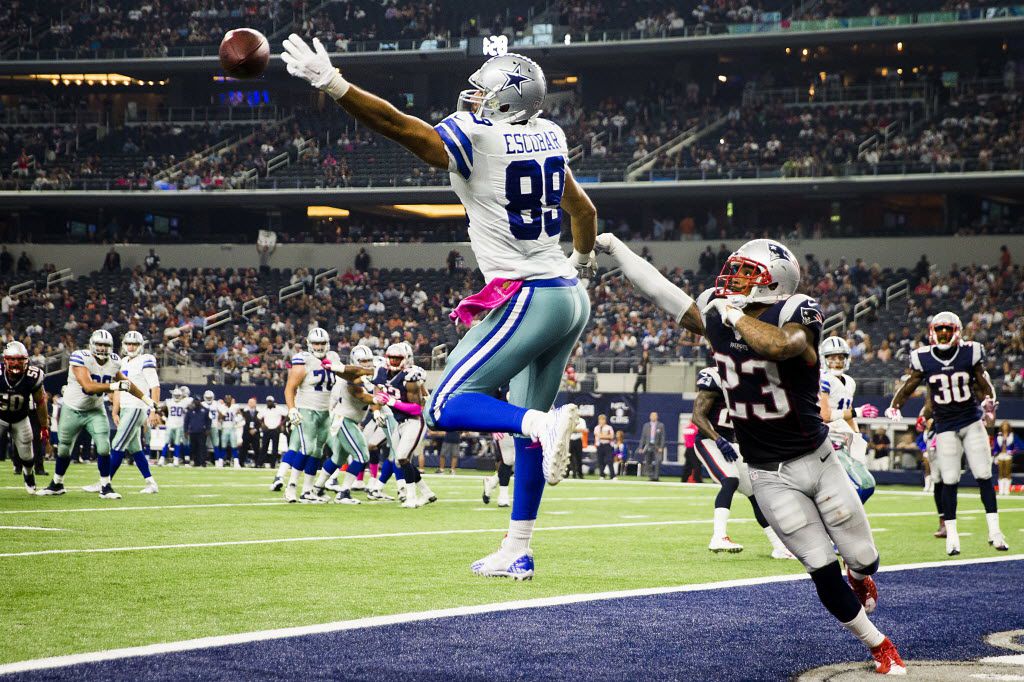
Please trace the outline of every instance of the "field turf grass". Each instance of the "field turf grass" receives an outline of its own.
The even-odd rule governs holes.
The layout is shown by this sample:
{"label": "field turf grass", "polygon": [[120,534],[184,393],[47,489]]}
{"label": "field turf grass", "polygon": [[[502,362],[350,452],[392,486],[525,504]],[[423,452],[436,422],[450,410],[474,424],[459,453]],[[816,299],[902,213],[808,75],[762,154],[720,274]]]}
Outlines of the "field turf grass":
{"label": "field turf grass", "polygon": [[[744,497],[735,497],[730,536],[747,547],[740,555],[708,553],[714,486],[571,480],[546,491],[534,544],[538,575],[531,583],[473,577],[468,564],[496,548],[506,528],[509,510],[481,504],[479,475],[426,478],[441,500],[420,510],[400,509],[396,503],[363,504],[359,506],[284,504],[280,494],[268,492],[271,471],[154,468],[162,492],[154,496],[140,495],[141,478],[127,466],[114,481],[126,499],[106,502],[77,488],[97,479],[93,465],[73,465],[65,482],[70,492],[62,497],[28,497],[5,463],[0,478],[0,617],[5,635],[0,641],[0,662],[398,613],[569,594],[676,585],[802,572],[796,561],[770,560],[768,545]],[[915,488],[882,489],[867,503],[884,565],[944,560],[944,543],[932,537],[936,524],[932,499]],[[960,495],[962,558],[998,555],[989,546],[977,488],[965,488]],[[1001,498],[1002,527],[1014,552],[1024,540],[1024,497]],[[25,554],[53,550],[92,550],[128,547],[124,550]]]}

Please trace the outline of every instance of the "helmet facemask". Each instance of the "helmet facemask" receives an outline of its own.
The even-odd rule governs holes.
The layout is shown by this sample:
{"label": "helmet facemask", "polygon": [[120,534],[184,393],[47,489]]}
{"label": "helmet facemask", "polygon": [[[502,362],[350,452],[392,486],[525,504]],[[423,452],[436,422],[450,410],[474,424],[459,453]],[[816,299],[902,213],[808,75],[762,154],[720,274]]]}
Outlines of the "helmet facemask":
{"label": "helmet facemask", "polygon": [[142,344],[135,342],[122,342],[122,349],[125,355],[129,358],[135,358],[142,352]]}
{"label": "helmet facemask", "polygon": [[112,352],[112,344],[102,341],[104,342],[90,342],[90,352],[99,360],[101,364],[105,363],[109,358]]}
{"label": "helmet facemask", "polygon": [[824,356],[825,363],[830,373],[837,374],[848,371],[850,366],[850,355],[843,353],[835,353]]}
{"label": "helmet facemask", "polygon": [[716,281],[715,295],[728,298],[732,304],[742,308],[749,303],[758,302],[772,302],[778,297],[769,292],[776,286],[766,265],[757,261],[737,255],[733,255],[728,259]]}
{"label": "helmet facemask", "polygon": [[959,343],[960,337],[960,328],[952,322],[939,322],[941,323],[931,325],[929,335],[931,344],[942,350],[948,350]]}
{"label": "helmet facemask", "polygon": [[13,377],[19,377],[23,375],[27,369],[28,363],[28,357],[20,354],[10,354],[4,353],[3,358],[4,370]]}

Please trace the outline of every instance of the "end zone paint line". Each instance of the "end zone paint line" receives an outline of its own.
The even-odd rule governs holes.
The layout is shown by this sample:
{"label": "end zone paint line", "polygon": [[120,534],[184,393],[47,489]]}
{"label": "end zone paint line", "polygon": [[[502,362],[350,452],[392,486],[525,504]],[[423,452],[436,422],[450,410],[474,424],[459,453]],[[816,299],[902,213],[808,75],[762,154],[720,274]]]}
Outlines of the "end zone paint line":
{"label": "end zone paint line", "polygon": [[[378,616],[319,624],[207,637],[188,640],[29,660],[0,665],[0,675],[128,658],[143,657],[256,642],[448,618],[629,598],[726,589],[806,580],[810,577],[805,573],[798,574],[741,579],[686,585],[566,595],[450,608],[445,609]],[[1008,556],[926,562],[881,567],[880,572],[893,572],[978,564],[1024,561],[1024,553]]]}

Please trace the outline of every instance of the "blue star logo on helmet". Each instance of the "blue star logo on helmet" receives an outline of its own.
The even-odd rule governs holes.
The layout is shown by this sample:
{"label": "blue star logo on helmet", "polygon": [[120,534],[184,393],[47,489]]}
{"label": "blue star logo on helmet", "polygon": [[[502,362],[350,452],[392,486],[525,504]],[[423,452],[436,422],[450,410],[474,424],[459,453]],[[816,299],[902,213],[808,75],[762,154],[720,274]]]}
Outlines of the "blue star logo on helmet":
{"label": "blue star logo on helmet", "polygon": [[782,245],[775,243],[768,244],[768,249],[772,256],[772,260],[780,259],[793,260],[792,256],[790,254]]}
{"label": "blue star logo on helmet", "polygon": [[516,63],[512,70],[501,70],[501,73],[505,74],[505,82],[498,92],[500,92],[513,87],[521,97],[522,95],[522,84],[528,82],[532,82],[534,79],[521,73],[521,63]]}

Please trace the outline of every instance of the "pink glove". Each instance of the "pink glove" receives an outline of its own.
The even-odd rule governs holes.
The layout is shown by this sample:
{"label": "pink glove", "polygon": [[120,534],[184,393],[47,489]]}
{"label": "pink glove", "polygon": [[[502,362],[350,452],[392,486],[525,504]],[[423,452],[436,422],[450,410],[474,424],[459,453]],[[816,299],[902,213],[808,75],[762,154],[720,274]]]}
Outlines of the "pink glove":
{"label": "pink glove", "polygon": [[328,357],[324,357],[321,361],[322,368],[329,370],[331,369],[332,365],[331,361]]}
{"label": "pink glove", "polygon": [[374,402],[380,405],[394,406],[397,401],[394,397],[387,393],[382,391],[378,391],[374,393]]}
{"label": "pink glove", "polygon": [[858,417],[871,419],[877,417],[880,411],[874,405],[866,404],[856,409],[856,413]]}

